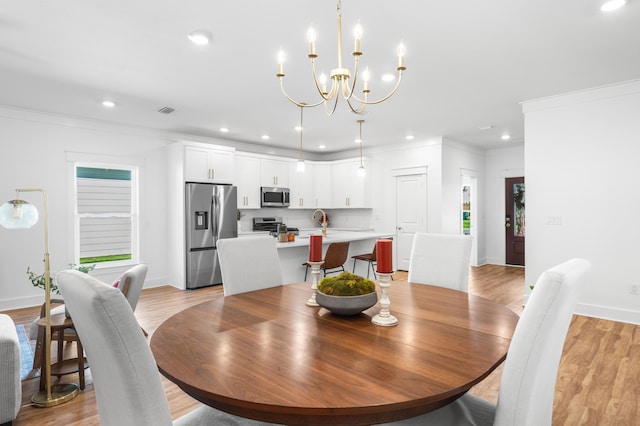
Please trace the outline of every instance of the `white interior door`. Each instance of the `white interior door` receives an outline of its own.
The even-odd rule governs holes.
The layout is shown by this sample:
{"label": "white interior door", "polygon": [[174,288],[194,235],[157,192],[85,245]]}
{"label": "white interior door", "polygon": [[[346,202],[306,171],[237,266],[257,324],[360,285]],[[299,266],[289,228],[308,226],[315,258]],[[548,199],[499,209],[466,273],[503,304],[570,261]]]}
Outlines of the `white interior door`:
{"label": "white interior door", "polygon": [[401,270],[408,271],[411,252],[414,236],[416,232],[427,232],[427,197],[426,174],[396,176],[396,238],[397,256],[396,269]]}

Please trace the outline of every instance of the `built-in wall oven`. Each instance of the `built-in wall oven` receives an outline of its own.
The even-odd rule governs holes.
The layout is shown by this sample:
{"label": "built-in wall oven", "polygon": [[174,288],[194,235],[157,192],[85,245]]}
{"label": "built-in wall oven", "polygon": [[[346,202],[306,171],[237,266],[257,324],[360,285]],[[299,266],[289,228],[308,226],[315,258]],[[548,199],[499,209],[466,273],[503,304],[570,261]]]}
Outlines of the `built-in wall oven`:
{"label": "built-in wall oven", "polygon": [[288,207],[290,204],[290,192],[289,188],[273,187],[261,187],[261,207]]}

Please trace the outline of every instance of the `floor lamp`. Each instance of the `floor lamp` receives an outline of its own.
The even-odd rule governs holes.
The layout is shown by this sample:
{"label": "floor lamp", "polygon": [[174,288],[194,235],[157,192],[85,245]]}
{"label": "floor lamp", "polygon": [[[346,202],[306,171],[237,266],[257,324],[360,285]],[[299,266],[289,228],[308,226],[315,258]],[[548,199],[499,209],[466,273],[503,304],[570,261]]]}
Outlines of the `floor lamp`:
{"label": "floor lamp", "polygon": [[34,404],[43,407],[48,407],[61,404],[75,397],[78,393],[78,386],[74,384],[63,384],[51,385],[51,322],[50,301],[51,281],[49,257],[49,241],[48,208],[47,194],[43,189],[33,188],[16,189],[16,199],[7,202],[0,206],[0,225],[8,229],[22,229],[31,228],[38,220],[38,212],[35,206],[19,198],[20,192],[42,192],[44,199],[45,259],[45,310],[46,320],[44,353],[45,357],[45,375],[46,389],[35,394],[31,399]]}

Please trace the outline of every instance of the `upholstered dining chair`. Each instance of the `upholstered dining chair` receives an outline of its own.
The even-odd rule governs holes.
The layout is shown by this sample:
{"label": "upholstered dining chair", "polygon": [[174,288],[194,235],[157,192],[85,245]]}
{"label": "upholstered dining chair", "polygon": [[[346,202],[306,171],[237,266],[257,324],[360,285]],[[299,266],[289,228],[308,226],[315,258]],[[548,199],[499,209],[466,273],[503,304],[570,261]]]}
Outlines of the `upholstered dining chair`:
{"label": "upholstered dining chair", "polygon": [[[323,272],[323,277],[331,273],[344,272],[344,265],[347,260],[349,247],[349,242],[334,242],[329,244],[324,258],[324,262],[320,267]],[[306,262],[301,265],[305,266],[305,277],[304,279],[306,282],[308,270],[310,266],[308,262]]]}
{"label": "upholstered dining chair", "polygon": [[452,403],[432,412],[409,419],[388,424],[396,426],[452,425],[539,426],[548,426],[552,424],[552,414],[556,380],[559,365],[566,336],[578,298],[585,285],[587,274],[591,267],[590,262],[582,259],[572,259],[542,273],[537,282],[514,332],[503,370],[497,406],[467,393]]}
{"label": "upholstered dining chair", "polygon": [[467,235],[422,233],[416,233],[414,239],[411,252],[408,276],[408,281],[412,283],[427,284],[463,291],[468,291],[468,284],[470,260],[472,237]]}
{"label": "upholstered dining chair", "polygon": [[168,403],[153,355],[122,292],[86,274],[72,270],[59,272],[57,281],[85,350],[93,378],[101,426],[137,425],[142,426],[174,425],[178,426],[229,425],[262,425],[266,424],[230,415],[206,406],[201,407],[172,422]]}
{"label": "upholstered dining chair", "polygon": [[283,284],[283,279],[275,237],[265,236],[231,238],[218,240],[218,254],[220,262],[224,295],[227,296],[265,288],[273,287]]}

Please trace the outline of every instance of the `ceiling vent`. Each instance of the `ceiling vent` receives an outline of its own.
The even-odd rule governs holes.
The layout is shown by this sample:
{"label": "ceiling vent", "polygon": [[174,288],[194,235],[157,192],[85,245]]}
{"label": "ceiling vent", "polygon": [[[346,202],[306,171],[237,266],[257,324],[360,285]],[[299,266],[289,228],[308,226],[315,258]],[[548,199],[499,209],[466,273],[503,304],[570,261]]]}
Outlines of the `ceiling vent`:
{"label": "ceiling vent", "polygon": [[175,111],[175,109],[170,107],[166,107],[166,106],[156,110],[159,112],[165,114],[169,114]]}

